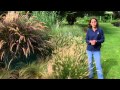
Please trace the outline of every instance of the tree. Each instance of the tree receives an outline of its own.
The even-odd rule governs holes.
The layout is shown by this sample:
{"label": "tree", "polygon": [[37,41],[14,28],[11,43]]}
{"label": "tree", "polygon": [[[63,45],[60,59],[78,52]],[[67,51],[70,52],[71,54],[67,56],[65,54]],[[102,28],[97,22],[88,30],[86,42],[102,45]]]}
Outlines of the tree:
{"label": "tree", "polygon": [[76,18],[75,13],[71,13],[67,14],[67,17],[66,18],[68,22],[68,24],[73,25],[74,23],[75,21],[76,23]]}
{"label": "tree", "polygon": [[113,13],[115,19],[120,18],[120,11],[113,11],[114,15]]}

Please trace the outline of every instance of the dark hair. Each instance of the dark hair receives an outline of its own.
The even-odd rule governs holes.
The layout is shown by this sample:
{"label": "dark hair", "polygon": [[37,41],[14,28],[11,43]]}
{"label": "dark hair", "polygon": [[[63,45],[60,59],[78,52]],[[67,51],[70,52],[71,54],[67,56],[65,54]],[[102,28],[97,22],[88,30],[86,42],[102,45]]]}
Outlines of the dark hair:
{"label": "dark hair", "polygon": [[92,19],[95,19],[97,23],[96,27],[98,28],[99,26],[98,20],[96,18],[92,18],[89,20],[88,27],[88,28],[92,28],[92,26],[90,24]]}

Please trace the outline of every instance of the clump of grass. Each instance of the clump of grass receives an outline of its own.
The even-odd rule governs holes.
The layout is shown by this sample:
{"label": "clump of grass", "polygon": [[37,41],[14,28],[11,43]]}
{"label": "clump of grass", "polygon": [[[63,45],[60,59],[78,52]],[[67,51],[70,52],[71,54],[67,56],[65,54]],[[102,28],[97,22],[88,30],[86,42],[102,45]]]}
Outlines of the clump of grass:
{"label": "clump of grass", "polygon": [[32,63],[28,65],[25,65],[27,66],[19,70],[19,78],[22,79],[38,79],[42,78],[47,71],[47,63],[46,62],[42,63],[44,62],[38,63],[37,61],[37,63],[36,62]]}
{"label": "clump of grass", "polygon": [[83,38],[84,36],[84,32],[83,34],[82,28],[76,25],[72,26],[64,26],[61,28],[54,29],[50,34],[55,38],[52,38],[52,42],[54,43],[55,49],[52,60],[53,61],[52,65],[53,69],[53,74],[52,72],[53,78],[66,79],[70,78],[73,79],[79,79],[86,78],[88,75],[88,68],[86,52],[86,43],[85,43]]}
{"label": "clump of grass", "polygon": [[14,70],[12,70],[0,69],[0,79],[18,79],[19,78],[19,74],[18,71]]}
{"label": "clump of grass", "polygon": [[5,63],[6,67],[5,68],[9,69],[12,61],[18,58],[24,57],[28,58],[31,54],[35,54],[41,57],[46,57],[46,56],[51,54],[52,52],[52,47],[48,39],[47,40],[45,35],[47,28],[44,24],[43,22],[37,21],[32,17],[29,18],[27,14],[26,15],[18,14],[20,13],[16,11],[9,11],[3,18],[0,22],[0,60],[1,60]]}
{"label": "clump of grass", "polygon": [[81,34],[83,34],[83,31],[77,26],[72,26],[71,29],[67,27],[65,27],[60,31],[57,32],[59,33],[55,33],[54,35],[56,34],[56,38],[52,40],[55,42],[56,48],[55,53],[54,51],[55,55],[53,57],[54,60],[53,65],[53,74],[54,78],[65,79],[71,78],[72,79],[79,79],[86,78],[88,75],[88,67],[87,63],[86,48],[86,43],[84,41],[83,36],[85,36]]}
{"label": "clump of grass", "polygon": [[74,40],[79,39],[82,41],[85,41],[83,40],[82,40],[78,37],[82,36],[83,37],[84,36],[82,28],[76,25],[72,26],[68,25],[69,26],[63,26],[52,30],[52,31],[48,34],[52,36],[52,40],[50,40],[54,43],[55,47],[61,47],[68,46],[72,45]]}
{"label": "clump of grass", "polygon": [[54,76],[55,78],[64,79],[83,79],[87,77],[88,75],[87,60],[85,49],[85,45],[83,44],[76,44],[68,48],[67,46],[65,49],[65,47],[60,50],[60,48],[57,54],[54,58],[53,69]]}

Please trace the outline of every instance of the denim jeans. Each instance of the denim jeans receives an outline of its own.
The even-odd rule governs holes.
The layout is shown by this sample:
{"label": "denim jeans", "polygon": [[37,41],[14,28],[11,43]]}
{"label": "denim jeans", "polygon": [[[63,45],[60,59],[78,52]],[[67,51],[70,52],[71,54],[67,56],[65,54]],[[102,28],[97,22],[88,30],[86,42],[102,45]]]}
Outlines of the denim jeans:
{"label": "denim jeans", "polygon": [[101,64],[101,56],[100,51],[88,51],[87,49],[88,60],[89,74],[89,78],[93,78],[93,58],[94,58],[97,71],[98,80],[99,79],[103,79],[103,74]]}

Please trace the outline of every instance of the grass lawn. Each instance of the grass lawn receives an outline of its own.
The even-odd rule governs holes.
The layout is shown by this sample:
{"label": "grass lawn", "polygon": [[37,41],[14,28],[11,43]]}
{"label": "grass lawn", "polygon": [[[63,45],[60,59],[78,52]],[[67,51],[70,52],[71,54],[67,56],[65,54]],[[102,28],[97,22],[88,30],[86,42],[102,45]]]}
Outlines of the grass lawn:
{"label": "grass lawn", "polygon": [[101,50],[102,58],[102,63],[103,71],[105,79],[120,79],[120,27],[116,27],[109,23],[101,23],[100,25],[103,30],[104,30],[105,36],[105,43],[104,41],[103,46]]}

